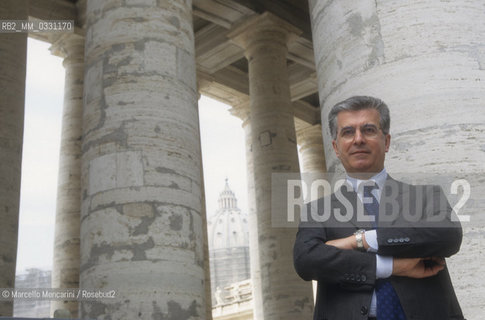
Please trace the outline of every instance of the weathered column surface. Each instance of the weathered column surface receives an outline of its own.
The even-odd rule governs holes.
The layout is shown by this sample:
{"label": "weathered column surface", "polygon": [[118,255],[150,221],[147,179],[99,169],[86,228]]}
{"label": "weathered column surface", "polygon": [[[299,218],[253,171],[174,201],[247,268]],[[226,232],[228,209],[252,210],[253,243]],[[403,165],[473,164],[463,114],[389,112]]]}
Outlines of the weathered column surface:
{"label": "weathered column surface", "polygon": [[323,146],[322,127],[319,123],[318,125],[309,126],[301,130],[297,131],[297,140],[300,147],[299,150],[302,158],[301,161],[303,167],[301,171],[307,173],[322,173],[326,172],[326,168],[325,157]]}
{"label": "weathered column surface", "polygon": [[125,6],[114,0],[87,2],[86,27],[85,80],[82,157],[81,264],[80,287],[116,291],[116,299],[81,303],[81,318],[144,319],[205,319],[206,313],[204,258],[204,234],[202,169],[198,117],[191,1],[174,0],[162,1],[127,1]]}
{"label": "weathered column surface", "polygon": [[[308,187],[311,187],[311,183],[316,179],[321,179],[326,177],[322,174],[326,172],[326,167],[322,133],[322,126],[318,123],[317,125],[309,126],[303,129],[297,130],[297,141],[300,148],[300,159],[302,178]],[[323,189],[319,188],[317,193],[314,197],[312,199],[309,191],[306,195],[304,201],[307,202],[313,201],[326,195]],[[314,282],[314,297],[316,293],[316,288]]]}
{"label": "weathered column surface", "polygon": [[[331,1],[309,0],[320,99],[322,106],[322,123],[327,123],[328,112],[335,103],[353,95],[372,95],[382,98],[389,106],[391,113],[391,146],[386,158],[386,168],[391,173],[431,173],[441,177],[449,176],[467,179],[471,185],[471,196],[466,203],[467,210],[458,210],[460,214],[469,213],[473,215],[470,223],[464,223],[464,239],[460,253],[449,260],[450,270],[458,297],[468,319],[481,319],[485,302],[476,298],[485,295],[485,278],[474,276],[483,272],[485,229],[483,225],[485,142],[484,82],[485,78],[485,13],[483,2],[466,0],[448,2],[431,0],[412,2],[374,0],[354,1]],[[334,171],[340,167],[332,149],[329,132],[325,129],[324,136],[328,171]],[[458,203],[458,197],[449,197],[452,206]],[[451,192],[450,184],[443,186],[447,194]]]}
{"label": "weathered column surface", "polygon": [[[206,308],[205,309],[205,320],[212,320],[212,300],[211,287],[210,264],[209,245],[207,225],[207,216],[205,198],[205,189],[203,186],[201,189],[202,194],[201,195],[202,202],[201,206],[202,230],[203,252],[204,286],[204,295]],[[205,185],[204,179],[203,170],[201,170],[201,186]],[[200,93],[198,93],[197,101],[200,99]],[[203,168],[202,156],[201,158],[201,168]],[[200,151],[201,149],[201,141],[199,140]]]}
{"label": "weathered column surface", "polygon": [[[322,125],[317,124],[297,131],[297,140],[300,147],[299,151],[301,157],[300,162],[302,166],[301,170],[302,174],[302,179],[306,181],[309,187],[314,180],[322,178],[322,174],[326,172],[326,166],[322,133]],[[314,302],[317,295],[317,281],[312,281],[313,289]],[[322,189],[318,189],[317,199],[326,195]],[[303,200],[306,202],[317,200],[311,198],[309,194],[307,194],[307,198]]]}
{"label": "weathered column surface", "polygon": [[[0,213],[1,220],[0,235],[0,288],[13,288],[15,281],[20,192],[24,114],[27,33],[1,33],[0,38],[0,86],[1,90],[0,109]],[[0,2],[0,19],[23,20],[27,18],[27,1],[8,0]],[[0,316],[12,316],[13,303],[8,301],[0,301]]]}
{"label": "weathered column surface", "polygon": [[257,227],[258,233],[259,267],[261,274],[262,300],[263,314],[264,320],[277,319],[304,319],[311,318],[313,308],[311,286],[298,278],[293,267],[292,249],[295,236],[295,229],[273,227],[271,220],[271,185],[272,173],[285,172],[299,172],[293,111],[291,104],[287,69],[287,43],[293,32],[298,32],[292,26],[272,15],[267,13],[248,21],[229,34],[238,43],[245,48],[245,55],[248,60],[250,95],[250,121],[252,136],[252,148],[254,172],[254,192],[256,196]]}
{"label": "weathered column surface", "polygon": [[[201,213],[202,217],[203,233],[203,240],[204,262],[205,291],[206,306],[207,306],[206,310],[205,319],[209,320],[212,319],[212,296],[210,268],[210,262],[209,245],[207,225],[207,216],[205,198],[205,190],[206,189],[202,188],[202,209]],[[201,97],[199,79],[197,79],[197,101],[199,101]],[[201,170],[201,185],[205,186],[203,170]],[[200,136],[199,141],[200,148],[202,150]],[[203,169],[203,161],[201,157],[201,166]],[[197,108],[199,114],[199,104]]]}
{"label": "weathered column surface", "polygon": [[259,246],[258,239],[259,235],[258,230],[258,220],[256,208],[256,200],[254,180],[254,168],[252,148],[252,137],[250,115],[250,109],[249,100],[247,101],[235,106],[230,110],[232,114],[238,117],[243,121],[242,126],[244,130],[245,136],[246,164],[248,196],[248,218],[250,265],[250,270],[252,286],[253,306],[253,319],[263,319],[263,315],[261,275],[259,252]]}
{"label": "weathered column surface", "polygon": [[[52,276],[52,288],[79,288],[80,242],[81,179],[81,158],[82,154],[81,147],[82,129],[84,66],[84,37],[72,34],[67,34],[60,37],[50,49],[52,53],[64,57],[65,77],[64,100],[59,167],[57,197],[54,252],[54,256]],[[61,301],[57,300],[51,302],[51,314],[58,309],[66,309],[75,317],[78,313],[78,301]]]}

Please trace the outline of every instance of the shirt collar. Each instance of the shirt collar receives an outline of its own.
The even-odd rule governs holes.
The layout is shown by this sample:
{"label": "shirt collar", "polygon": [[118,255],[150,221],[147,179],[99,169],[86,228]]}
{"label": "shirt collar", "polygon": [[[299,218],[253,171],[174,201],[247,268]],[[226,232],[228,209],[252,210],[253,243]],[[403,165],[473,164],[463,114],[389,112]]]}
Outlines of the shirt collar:
{"label": "shirt collar", "polygon": [[346,181],[352,185],[354,191],[357,191],[361,183],[368,181],[373,181],[378,185],[379,189],[379,195],[381,191],[382,192],[385,182],[387,178],[387,173],[385,167],[383,170],[370,178],[371,179],[365,180],[358,179],[348,176],[350,175],[346,175]]}

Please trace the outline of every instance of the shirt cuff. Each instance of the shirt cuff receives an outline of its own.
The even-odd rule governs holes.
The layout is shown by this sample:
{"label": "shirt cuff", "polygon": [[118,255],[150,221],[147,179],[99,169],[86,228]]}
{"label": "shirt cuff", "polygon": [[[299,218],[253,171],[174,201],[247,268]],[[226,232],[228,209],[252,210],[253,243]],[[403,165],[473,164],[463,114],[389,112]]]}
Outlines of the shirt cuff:
{"label": "shirt cuff", "polygon": [[365,235],[365,240],[369,246],[370,247],[366,250],[369,252],[376,252],[378,251],[378,247],[377,236],[376,230],[368,230],[370,231],[365,231],[364,237]]}
{"label": "shirt cuff", "polygon": [[393,265],[393,257],[389,256],[382,256],[377,254],[376,257],[376,276],[378,279],[387,278],[391,276],[392,275]]}

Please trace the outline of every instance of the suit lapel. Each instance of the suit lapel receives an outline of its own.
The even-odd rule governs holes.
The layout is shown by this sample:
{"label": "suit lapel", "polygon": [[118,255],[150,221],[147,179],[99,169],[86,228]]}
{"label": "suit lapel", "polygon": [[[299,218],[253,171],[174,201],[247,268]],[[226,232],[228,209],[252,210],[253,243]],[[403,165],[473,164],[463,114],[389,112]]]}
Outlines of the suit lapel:
{"label": "suit lapel", "polygon": [[379,213],[379,227],[389,227],[398,224],[402,225],[403,221],[403,210],[406,210],[405,205],[409,206],[410,202],[408,185],[394,179],[388,175],[381,194]]}
{"label": "suit lapel", "polygon": [[[345,227],[354,226],[352,228],[373,229],[372,222],[368,221],[369,215],[365,213],[363,204],[357,194],[349,184],[345,183],[338,189],[340,193],[352,210],[350,216],[345,204],[334,194],[331,198],[332,222],[338,227]],[[403,205],[410,203],[408,188],[405,188],[406,185],[394,179],[388,175],[381,194],[379,209],[379,219],[378,226],[383,227],[393,225],[401,222],[402,218]],[[335,209],[339,209],[340,215],[335,213]]]}
{"label": "suit lapel", "polygon": [[[350,207],[350,212],[344,203],[338,199],[335,195],[332,198],[332,212],[337,224],[338,225],[339,222],[341,227],[351,227],[355,229],[372,229],[372,222],[368,221],[364,221],[359,217],[364,214],[364,207],[362,202],[357,195],[357,193],[353,190],[352,186],[346,183],[341,186],[339,190],[342,196],[342,197],[346,199],[347,203]],[[335,214],[335,208],[345,213],[346,219],[343,223]],[[365,216],[368,218],[368,215]]]}

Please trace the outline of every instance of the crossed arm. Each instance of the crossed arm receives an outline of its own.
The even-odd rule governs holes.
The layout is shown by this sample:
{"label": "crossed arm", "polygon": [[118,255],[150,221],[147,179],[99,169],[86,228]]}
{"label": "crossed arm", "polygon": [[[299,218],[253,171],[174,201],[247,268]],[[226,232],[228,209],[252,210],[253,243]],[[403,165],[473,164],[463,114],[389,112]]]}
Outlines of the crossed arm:
{"label": "crossed arm", "polygon": [[[414,278],[424,278],[436,275],[439,272],[444,269],[446,263],[443,257],[433,257],[411,258],[397,258],[393,257],[392,262],[392,275],[409,277]],[[327,241],[326,244],[344,250],[356,250],[357,246],[356,237],[354,235],[344,238]],[[365,239],[365,235],[364,233],[363,238],[364,249],[368,250],[370,247]]]}
{"label": "crossed arm", "polygon": [[[366,274],[366,281],[361,281],[357,285],[373,284],[376,277],[376,254],[383,256],[392,257],[392,275],[416,278],[423,278],[435,275],[445,268],[445,262],[444,257],[448,257],[458,252],[462,238],[462,231],[459,222],[453,222],[451,209],[448,204],[446,208],[433,208],[426,213],[424,217],[437,216],[442,216],[446,217],[438,224],[421,225],[411,224],[400,227],[381,228],[376,231],[378,247],[375,253],[357,251],[356,237],[351,232],[347,232],[348,236],[336,239],[327,235],[327,230],[323,224],[315,224],[309,223],[301,225],[295,242],[294,255],[295,268],[302,278],[308,280],[318,280],[323,279],[329,282],[347,283],[347,279],[342,278],[342,274]],[[433,197],[440,199],[445,196],[438,186],[433,193]],[[388,241],[396,238],[409,238],[408,242]],[[366,249],[370,246],[364,237],[363,241]]]}

